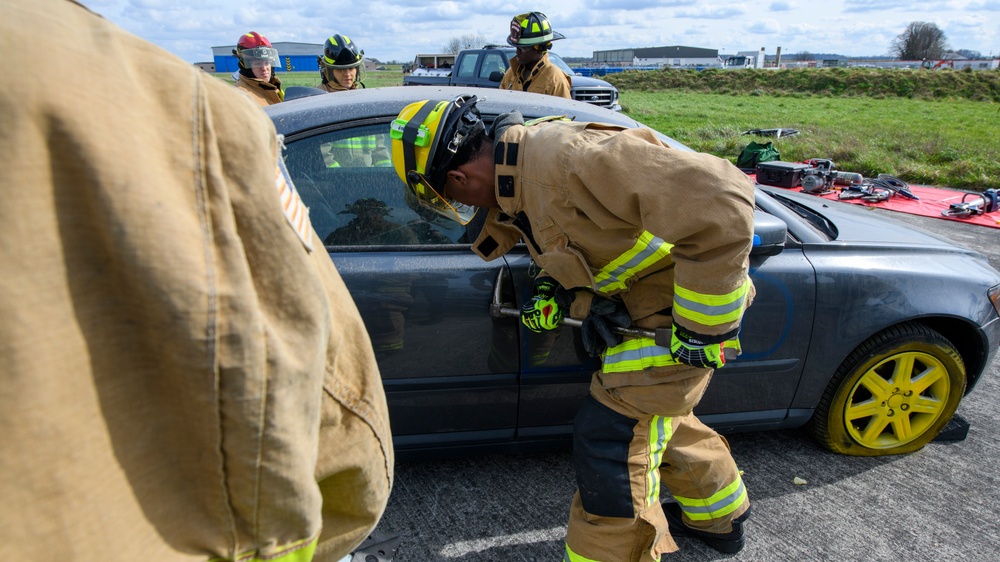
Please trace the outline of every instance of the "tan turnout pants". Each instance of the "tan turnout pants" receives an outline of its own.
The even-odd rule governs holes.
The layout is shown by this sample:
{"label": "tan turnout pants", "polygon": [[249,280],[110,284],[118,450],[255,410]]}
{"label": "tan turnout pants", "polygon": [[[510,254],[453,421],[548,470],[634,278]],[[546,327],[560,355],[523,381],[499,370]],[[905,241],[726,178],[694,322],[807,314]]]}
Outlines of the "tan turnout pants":
{"label": "tan turnout pants", "polygon": [[[670,535],[660,503],[661,483],[682,507],[686,524],[707,531],[725,533],[732,531],[732,521],[750,507],[746,491],[725,439],[698,420],[692,412],[708,385],[713,371],[679,365],[647,376],[596,373],[592,380],[590,395],[578,414],[575,423],[574,457],[578,486],[571,508],[564,560],[568,562],[653,561],[678,548]],[[624,379],[628,379],[629,386],[615,386]]]}

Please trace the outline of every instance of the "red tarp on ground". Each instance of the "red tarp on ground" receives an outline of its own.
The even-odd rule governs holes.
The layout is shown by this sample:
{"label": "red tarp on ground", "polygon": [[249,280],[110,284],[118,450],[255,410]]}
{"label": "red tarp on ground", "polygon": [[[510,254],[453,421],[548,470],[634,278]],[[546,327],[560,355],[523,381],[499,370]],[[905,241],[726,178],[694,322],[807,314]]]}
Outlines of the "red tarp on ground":
{"label": "red tarp on ground", "polygon": [[[966,192],[948,189],[925,186],[910,185],[909,190],[920,199],[913,200],[897,194],[893,195],[886,201],[873,203],[859,199],[839,200],[839,190],[818,197],[826,199],[839,201],[923,216],[968,223],[1000,229],[1000,211],[971,216],[966,218],[946,217],[940,214],[954,203],[960,203]],[[802,187],[796,187],[788,190],[802,192]],[[749,174],[754,179],[756,174]]]}

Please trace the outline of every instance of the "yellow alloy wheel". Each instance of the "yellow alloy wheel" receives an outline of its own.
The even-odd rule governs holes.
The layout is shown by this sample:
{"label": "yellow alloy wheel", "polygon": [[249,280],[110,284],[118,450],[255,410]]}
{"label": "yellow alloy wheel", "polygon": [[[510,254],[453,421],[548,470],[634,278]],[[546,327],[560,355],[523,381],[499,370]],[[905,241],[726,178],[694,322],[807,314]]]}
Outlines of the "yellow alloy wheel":
{"label": "yellow alloy wheel", "polygon": [[937,332],[919,324],[904,324],[879,333],[858,347],[839,368],[818,406],[811,423],[813,433],[822,444],[832,451],[850,455],[870,456],[905,453],[920,449],[934,438],[952,417],[964,393],[966,376],[963,361],[954,346]]}
{"label": "yellow alloy wheel", "polygon": [[918,352],[903,352],[889,357],[862,374],[850,392],[845,405],[844,416],[848,432],[853,440],[862,446],[874,449],[890,449],[910,442],[927,432],[941,417],[945,410],[950,392],[950,385],[947,370],[943,363],[930,354]]}

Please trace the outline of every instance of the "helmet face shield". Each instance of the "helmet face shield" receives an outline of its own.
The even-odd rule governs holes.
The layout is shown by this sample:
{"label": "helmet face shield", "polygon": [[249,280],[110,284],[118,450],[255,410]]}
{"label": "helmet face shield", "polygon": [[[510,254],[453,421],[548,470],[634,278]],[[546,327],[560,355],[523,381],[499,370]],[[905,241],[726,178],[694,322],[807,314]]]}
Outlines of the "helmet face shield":
{"label": "helmet face shield", "polygon": [[278,51],[272,47],[256,47],[249,49],[244,49],[239,51],[239,55],[247,68],[251,68],[254,66],[259,66],[267,63],[274,67],[278,66]]}
{"label": "helmet face shield", "polygon": [[453,199],[445,198],[431,185],[423,175],[414,171],[407,175],[407,185],[411,193],[415,196],[418,203],[423,207],[449,219],[458,221],[463,226],[469,223],[477,211],[476,207],[463,204]]}

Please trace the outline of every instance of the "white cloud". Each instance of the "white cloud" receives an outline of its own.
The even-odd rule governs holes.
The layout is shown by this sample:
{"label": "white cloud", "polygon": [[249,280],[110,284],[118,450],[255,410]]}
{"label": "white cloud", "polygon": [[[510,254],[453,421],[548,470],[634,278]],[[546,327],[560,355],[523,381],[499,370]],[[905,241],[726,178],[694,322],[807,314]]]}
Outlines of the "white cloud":
{"label": "white cloud", "polygon": [[769,35],[783,33],[784,29],[781,23],[773,19],[766,19],[762,20],[757,20],[746,27],[747,31],[758,34]]}
{"label": "white cloud", "polygon": [[1000,0],[931,0],[925,4],[905,0],[827,0],[820,11],[812,4],[795,0],[770,0],[759,8],[755,4],[715,0],[700,3],[695,0],[565,0],[547,5],[528,5],[510,0],[450,0],[434,3],[423,0],[375,0],[351,4],[350,17],[341,17],[345,11],[326,0],[217,0],[197,2],[190,0],[82,0],[87,6],[131,32],[192,62],[211,60],[211,46],[232,45],[242,33],[255,29],[273,41],[320,43],[334,33],[345,33],[358,43],[372,59],[410,61],[415,53],[438,51],[453,37],[474,33],[499,42],[505,37],[511,16],[534,7],[547,13],[555,29],[568,37],[554,46],[562,56],[590,56],[594,50],[675,45],[721,48],[731,52],[759,49],[763,45],[772,54],[779,43],[787,54],[802,51],[856,55],[877,55],[887,51],[889,42],[912,21],[934,21],[944,30],[953,46],[989,53],[996,50],[1000,33]]}
{"label": "white cloud", "polygon": [[748,8],[741,4],[730,4],[728,5],[699,5],[695,7],[678,9],[676,12],[676,17],[681,17],[697,19],[703,18],[710,19],[724,19],[745,14]]}
{"label": "white cloud", "polygon": [[912,9],[913,5],[912,0],[844,0],[845,11],[854,12],[882,11],[900,9]]}

